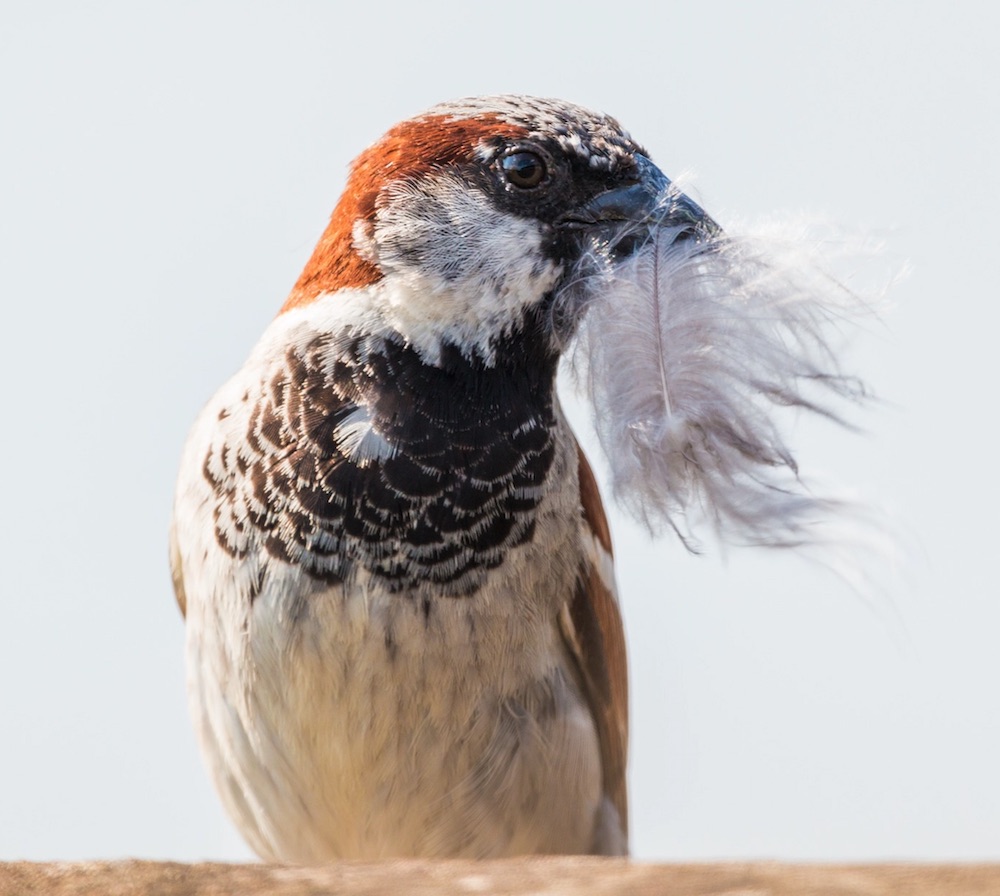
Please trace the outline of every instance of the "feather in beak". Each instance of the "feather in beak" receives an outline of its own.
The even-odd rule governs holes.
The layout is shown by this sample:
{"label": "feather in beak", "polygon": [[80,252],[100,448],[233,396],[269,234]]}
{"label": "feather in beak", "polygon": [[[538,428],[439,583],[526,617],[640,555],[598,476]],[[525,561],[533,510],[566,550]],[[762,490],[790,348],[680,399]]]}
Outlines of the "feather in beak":
{"label": "feather in beak", "polygon": [[788,443],[781,411],[788,408],[848,425],[844,415],[849,405],[863,403],[869,394],[864,383],[843,371],[838,358],[843,322],[872,308],[804,254],[799,241],[791,251],[780,251],[780,243],[757,237],[728,235],[673,184],[662,177],[659,194],[644,214],[621,219],[617,229],[596,230],[578,276],[570,278],[555,305],[582,309],[572,358],[579,384],[592,404],[595,426],[610,465],[615,498],[654,532],[671,527],[691,550],[698,548],[697,532],[707,524],[721,542],[797,548],[825,539],[824,522],[845,508],[841,501],[812,493],[798,476],[798,462]]}

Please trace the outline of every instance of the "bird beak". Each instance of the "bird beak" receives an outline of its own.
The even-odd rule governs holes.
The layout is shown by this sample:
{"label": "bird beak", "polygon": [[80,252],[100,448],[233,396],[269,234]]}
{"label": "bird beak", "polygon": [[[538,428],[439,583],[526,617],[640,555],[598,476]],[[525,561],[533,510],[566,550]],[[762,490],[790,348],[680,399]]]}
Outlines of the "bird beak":
{"label": "bird beak", "polygon": [[558,343],[564,347],[573,336],[596,288],[600,290],[606,285],[609,268],[638,257],[648,247],[652,247],[655,256],[657,246],[672,246],[684,241],[686,251],[697,253],[712,251],[722,231],[716,222],[696,203],[682,192],[646,157],[636,154],[637,171],[634,176],[597,195],[561,216],[554,224],[566,241],[566,253],[575,253],[576,263],[568,268],[564,287],[556,294],[552,314],[552,329]]}
{"label": "bird beak", "polygon": [[[569,230],[588,230],[605,225],[633,224],[646,232],[652,227],[676,228],[678,238],[683,235],[713,236],[722,231],[700,206],[671,184],[669,179],[646,156],[636,155],[638,170],[635,180],[602,193],[562,217],[558,223],[560,227]],[[622,236],[627,237],[634,228],[622,228]]]}

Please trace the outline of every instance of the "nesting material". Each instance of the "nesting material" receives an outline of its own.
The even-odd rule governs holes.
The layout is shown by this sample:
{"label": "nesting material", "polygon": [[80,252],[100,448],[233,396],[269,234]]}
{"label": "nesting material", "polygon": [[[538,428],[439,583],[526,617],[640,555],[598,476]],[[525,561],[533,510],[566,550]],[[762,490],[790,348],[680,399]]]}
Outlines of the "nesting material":
{"label": "nesting material", "polygon": [[831,519],[846,509],[842,501],[816,493],[799,477],[799,465],[788,441],[789,410],[850,425],[845,413],[869,396],[864,383],[842,371],[839,356],[847,324],[872,308],[825,271],[803,236],[727,235],[710,223],[701,229],[659,226],[645,229],[638,251],[619,257],[614,250],[618,237],[595,243],[585,271],[560,296],[556,308],[584,303],[586,310],[572,355],[577,380],[592,404],[596,430],[610,464],[615,498],[655,532],[669,526],[694,550],[706,525],[722,542],[780,547],[809,545],[824,537]]}

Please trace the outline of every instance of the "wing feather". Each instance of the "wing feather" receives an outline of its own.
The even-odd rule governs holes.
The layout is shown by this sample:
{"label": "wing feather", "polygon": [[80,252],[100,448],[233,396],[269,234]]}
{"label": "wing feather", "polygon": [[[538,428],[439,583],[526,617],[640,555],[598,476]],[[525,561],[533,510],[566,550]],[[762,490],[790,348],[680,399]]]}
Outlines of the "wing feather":
{"label": "wing feather", "polygon": [[180,554],[176,533],[176,523],[173,522],[170,527],[169,536],[169,556],[172,578],[176,599],[182,615],[186,617],[186,593],[184,587]]}
{"label": "wing feather", "polygon": [[626,652],[624,630],[614,582],[610,532],[594,475],[582,451],[578,449],[582,520],[582,536],[585,560],[572,601],[564,607],[560,617],[563,637],[577,666],[597,729],[601,752],[605,794],[617,811],[623,835],[627,836],[628,822],[626,775],[628,740],[628,692]]}

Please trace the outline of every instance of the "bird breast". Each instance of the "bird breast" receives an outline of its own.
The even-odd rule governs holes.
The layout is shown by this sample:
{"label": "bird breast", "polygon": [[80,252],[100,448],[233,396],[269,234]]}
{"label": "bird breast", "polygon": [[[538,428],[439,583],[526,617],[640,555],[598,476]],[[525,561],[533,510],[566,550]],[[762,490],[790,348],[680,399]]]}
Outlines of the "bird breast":
{"label": "bird breast", "polygon": [[227,806],[258,853],[287,861],[318,861],[344,855],[477,855],[588,851],[602,783],[596,732],[555,625],[559,607],[570,598],[580,567],[580,515],[576,446],[542,372],[476,369],[458,354],[443,368],[427,367],[405,347],[298,327],[282,340],[282,351],[259,352],[204,410],[185,451],[175,519],[176,531],[201,542],[180,545],[188,598],[189,688],[200,738]]}

